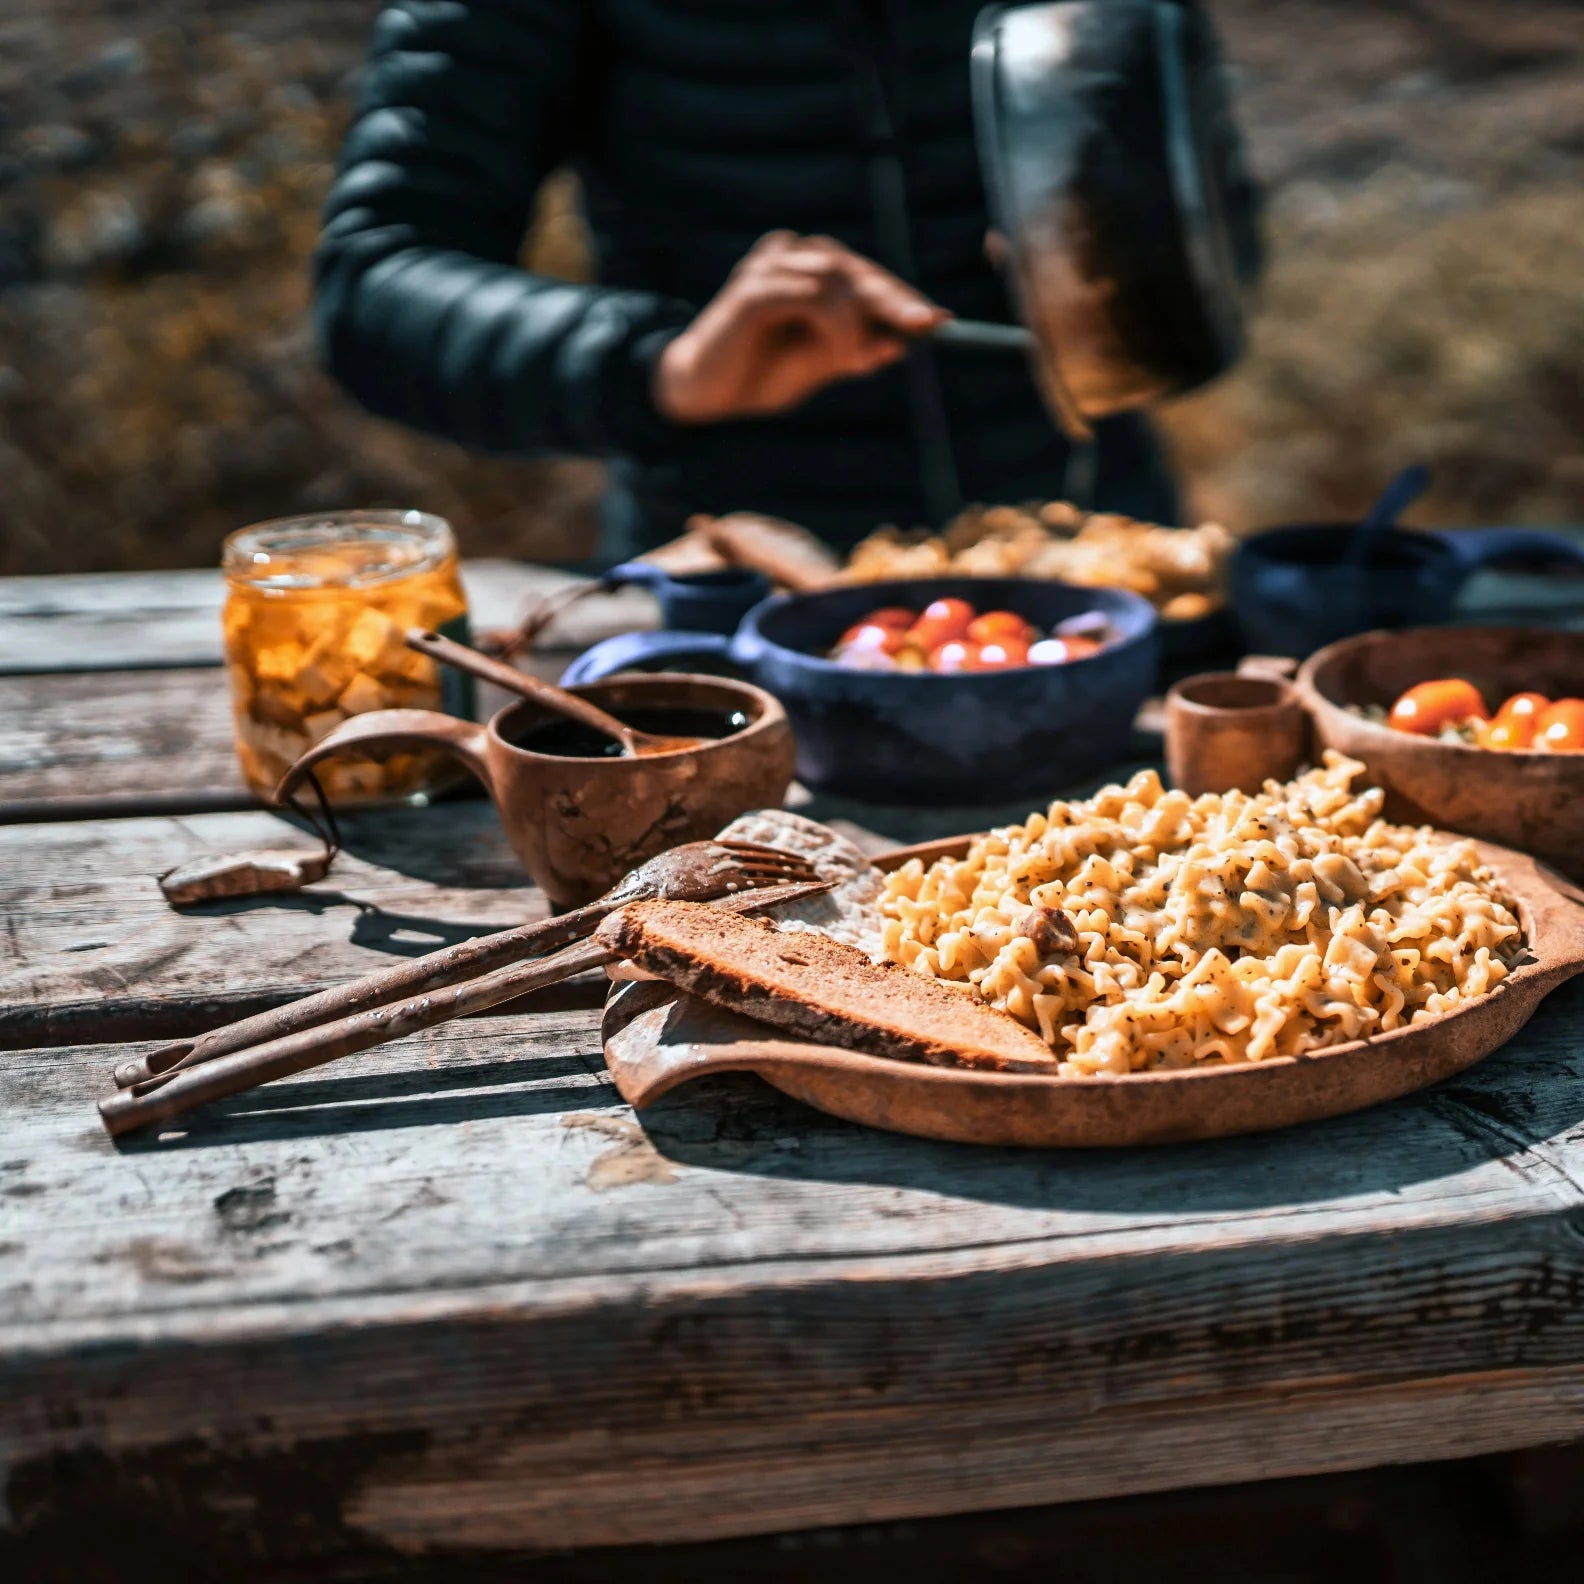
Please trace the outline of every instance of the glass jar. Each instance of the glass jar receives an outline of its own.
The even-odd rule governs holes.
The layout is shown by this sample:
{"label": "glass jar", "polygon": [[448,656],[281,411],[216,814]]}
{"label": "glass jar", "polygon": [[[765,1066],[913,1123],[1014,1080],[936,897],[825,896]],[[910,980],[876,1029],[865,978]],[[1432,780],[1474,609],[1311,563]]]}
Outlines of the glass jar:
{"label": "glass jar", "polygon": [[[267,801],[292,762],[351,715],[389,708],[428,708],[471,717],[474,705],[468,679],[405,647],[406,630],[422,626],[468,641],[467,610],[453,534],[445,520],[419,511],[351,511],[276,520],[240,530],[225,540],[222,567],[229,587],[222,620],[239,760],[248,785]],[[419,799],[456,778],[455,763],[431,751],[405,751],[374,758],[347,754],[330,759],[316,771],[327,795],[337,805]]]}

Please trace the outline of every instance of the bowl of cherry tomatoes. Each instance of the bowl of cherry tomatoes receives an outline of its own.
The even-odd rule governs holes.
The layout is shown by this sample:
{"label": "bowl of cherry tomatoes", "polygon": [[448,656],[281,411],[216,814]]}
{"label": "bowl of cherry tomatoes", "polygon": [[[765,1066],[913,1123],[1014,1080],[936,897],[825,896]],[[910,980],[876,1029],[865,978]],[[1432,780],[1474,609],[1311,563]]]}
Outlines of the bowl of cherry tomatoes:
{"label": "bowl of cherry tomatoes", "polygon": [[1313,721],[1317,747],[1336,749],[1364,762],[1371,780],[1386,790],[1386,817],[1467,833],[1528,851],[1570,873],[1584,872],[1584,633],[1538,628],[1434,627],[1359,635],[1318,651],[1298,670],[1297,689]]}
{"label": "bowl of cherry tomatoes", "polygon": [[1155,686],[1159,639],[1156,613],[1148,601],[1124,591],[1017,578],[945,577],[856,584],[764,600],[730,636],[674,632],[626,634],[593,647],[561,679],[570,686],[631,668],[726,669],[756,682],[783,701],[798,741],[798,780],[814,790],[894,804],[965,806],[1051,796],[1128,756],[1136,712]]}
{"label": "bowl of cherry tomatoes", "polygon": [[1115,638],[1108,615],[1093,609],[1065,618],[1047,630],[1012,610],[977,607],[967,599],[938,595],[921,610],[900,606],[882,606],[869,611],[840,636],[828,655],[837,664],[873,671],[956,674],[1064,664],[1094,656]]}
{"label": "bowl of cherry tomatoes", "polygon": [[1388,709],[1381,706],[1353,707],[1363,716],[1409,734],[1500,751],[1584,752],[1584,697],[1553,699],[1532,690],[1511,694],[1493,711],[1484,693],[1466,677],[1434,678],[1407,688]]}

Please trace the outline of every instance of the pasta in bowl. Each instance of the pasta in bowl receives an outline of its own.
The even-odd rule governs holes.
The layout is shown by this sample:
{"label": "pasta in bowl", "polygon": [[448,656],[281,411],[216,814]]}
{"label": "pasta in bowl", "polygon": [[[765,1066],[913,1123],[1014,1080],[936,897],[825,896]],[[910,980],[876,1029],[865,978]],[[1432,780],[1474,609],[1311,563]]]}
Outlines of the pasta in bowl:
{"label": "pasta in bowl", "polygon": [[[1059,1059],[1054,1072],[1000,1072],[920,1064],[867,1053],[849,1041],[796,1038],[663,985],[629,986],[606,1007],[606,1059],[620,1092],[637,1107],[706,1072],[748,1071],[817,1108],[866,1125],[939,1139],[1036,1147],[1111,1147],[1221,1137],[1340,1115],[1418,1090],[1469,1067],[1513,1038],[1552,990],[1584,969],[1584,893],[1523,852],[1385,821],[1355,762],[1331,757],[1315,772],[1252,797],[1189,799],[1145,777],[999,830],[885,853],[839,888],[842,938],[874,960],[891,957],[965,996],[980,997],[1045,1038]],[[823,916],[798,925],[838,934]]]}
{"label": "pasta in bowl", "polygon": [[963,856],[908,861],[889,875],[880,901],[884,955],[926,976],[951,982],[1037,1031],[1060,1057],[1065,1078],[1214,1066],[1293,1056],[1410,1026],[1489,992],[1510,973],[1525,951],[1524,927],[1472,843],[1383,822],[1379,789],[1353,790],[1363,765],[1329,753],[1321,769],[1253,796],[1235,792],[1194,797],[1164,788],[1154,772],[973,839]]}

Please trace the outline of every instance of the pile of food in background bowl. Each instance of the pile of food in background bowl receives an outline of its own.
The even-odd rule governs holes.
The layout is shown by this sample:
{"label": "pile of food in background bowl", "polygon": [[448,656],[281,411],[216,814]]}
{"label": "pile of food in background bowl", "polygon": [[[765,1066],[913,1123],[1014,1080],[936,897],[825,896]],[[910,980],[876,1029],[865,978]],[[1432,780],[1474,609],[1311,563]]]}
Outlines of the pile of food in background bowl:
{"label": "pile of food in background bowl", "polygon": [[844,581],[873,581],[940,576],[1028,577],[1060,581],[1078,586],[1120,588],[1149,600],[1165,623],[1200,621],[1225,606],[1227,569],[1235,541],[1229,531],[1214,523],[1192,528],[1168,528],[1109,513],[1087,514],[1069,503],[1056,501],[1041,505],[972,507],[962,513],[939,535],[881,529],[856,546],[842,575]]}

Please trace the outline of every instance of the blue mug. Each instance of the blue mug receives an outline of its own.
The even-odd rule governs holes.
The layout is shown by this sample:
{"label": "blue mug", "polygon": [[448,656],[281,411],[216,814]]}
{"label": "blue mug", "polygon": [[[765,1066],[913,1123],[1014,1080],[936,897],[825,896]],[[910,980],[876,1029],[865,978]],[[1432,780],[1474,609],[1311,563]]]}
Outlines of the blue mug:
{"label": "blue mug", "polygon": [[[1129,756],[1135,714],[1155,685],[1160,630],[1153,606],[1134,594],[1037,580],[949,577],[853,585],[767,599],[752,609],[732,635],[677,631],[624,634],[596,645],[572,663],[561,679],[564,687],[588,683],[627,669],[708,670],[746,676],[782,700],[797,739],[797,778],[812,790],[894,805],[979,805],[1050,796]],[[1062,665],[952,674],[868,671],[825,658],[842,633],[875,608],[897,606],[918,610],[942,596],[966,599],[980,609],[1010,609],[1043,630],[1088,611],[1104,614],[1116,636],[1098,654]]]}
{"label": "blue mug", "polygon": [[646,561],[627,561],[607,571],[600,581],[608,591],[628,585],[642,586],[656,595],[665,628],[720,634],[733,633],[747,612],[769,595],[772,586],[761,573],[741,568],[692,574],[673,575]]}
{"label": "blue mug", "polygon": [[1475,571],[1515,561],[1584,567],[1584,549],[1565,536],[1543,530],[1508,527],[1449,530],[1382,529],[1366,564],[1353,566],[1344,560],[1354,524],[1313,524],[1270,529],[1243,540],[1232,555],[1229,578],[1232,606],[1246,642],[1256,652],[1302,659],[1336,641],[1367,631],[1443,624],[1450,619],[1458,591]]}

